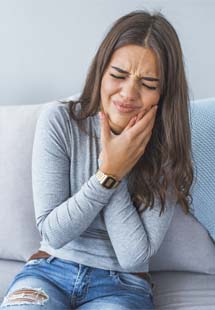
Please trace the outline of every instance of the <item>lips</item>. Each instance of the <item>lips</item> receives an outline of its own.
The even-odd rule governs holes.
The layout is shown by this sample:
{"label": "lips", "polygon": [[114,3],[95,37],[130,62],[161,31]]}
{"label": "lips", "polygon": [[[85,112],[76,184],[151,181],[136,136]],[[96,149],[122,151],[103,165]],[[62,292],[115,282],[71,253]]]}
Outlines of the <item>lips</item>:
{"label": "lips", "polygon": [[128,113],[136,110],[140,108],[140,107],[136,105],[126,104],[122,103],[118,101],[113,101],[113,103],[119,112],[121,112]]}

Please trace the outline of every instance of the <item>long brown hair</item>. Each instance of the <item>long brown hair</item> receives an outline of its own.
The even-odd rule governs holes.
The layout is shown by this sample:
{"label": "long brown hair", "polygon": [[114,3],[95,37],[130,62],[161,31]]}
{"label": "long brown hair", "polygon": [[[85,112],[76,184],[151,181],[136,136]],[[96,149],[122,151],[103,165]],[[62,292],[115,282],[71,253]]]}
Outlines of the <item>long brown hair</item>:
{"label": "long brown hair", "polygon": [[[171,192],[176,202],[180,204],[186,214],[189,212],[189,204],[193,202],[190,190],[193,180],[193,174],[191,144],[191,135],[189,119],[189,102],[188,87],[184,68],[182,51],[178,37],[173,27],[161,13],[152,14],[142,10],[137,10],[119,18],[113,25],[103,40],[90,66],[82,92],[78,100],[69,102],[70,116],[77,122],[81,129],[84,129],[83,120],[98,113],[100,106],[100,90],[102,77],[114,51],[121,47],[131,44],[153,49],[157,56],[160,70],[161,92],[155,123],[150,140],[143,155],[129,173],[128,180],[128,188],[133,202],[138,211],[142,211],[149,207],[153,208],[156,196],[159,200],[161,205],[160,215],[164,210],[165,202],[167,198],[167,192],[170,187]],[[81,107],[78,114],[75,107],[78,102]]]}

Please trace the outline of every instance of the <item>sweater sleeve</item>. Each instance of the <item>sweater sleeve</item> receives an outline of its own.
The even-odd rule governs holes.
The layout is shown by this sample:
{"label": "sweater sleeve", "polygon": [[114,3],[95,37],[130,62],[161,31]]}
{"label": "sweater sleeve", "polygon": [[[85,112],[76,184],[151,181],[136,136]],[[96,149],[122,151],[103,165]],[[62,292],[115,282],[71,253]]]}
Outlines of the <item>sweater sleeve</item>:
{"label": "sweater sleeve", "polygon": [[164,213],[159,217],[160,209],[160,204],[156,200],[153,209],[149,210],[149,208],[140,215],[132,203],[127,187],[126,181],[123,181],[123,185],[118,192],[113,195],[108,205],[103,210],[104,219],[108,233],[117,257],[118,261],[122,268],[129,270],[130,269],[136,268],[149,260],[150,257],[156,253],[159,248],[170,225],[174,212],[176,203],[171,199],[167,199]]}
{"label": "sweater sleeve", "polygon": [[115,189],[108,190],[102,187],[94,174],[86,181],[77,193],[70,197],[70,146],[71,132],[67,122],[71,121],[66,116],[65,109],[57,105],[47,107],[42,111],[38,119],[35,132],[32,156],[32,181],[33,197],[35,212],[36,224],[42,238],[50,244],[53,248],[57,249],[63,246],[70,241],[78,237],[84,232],[104,206],[107,205]]}

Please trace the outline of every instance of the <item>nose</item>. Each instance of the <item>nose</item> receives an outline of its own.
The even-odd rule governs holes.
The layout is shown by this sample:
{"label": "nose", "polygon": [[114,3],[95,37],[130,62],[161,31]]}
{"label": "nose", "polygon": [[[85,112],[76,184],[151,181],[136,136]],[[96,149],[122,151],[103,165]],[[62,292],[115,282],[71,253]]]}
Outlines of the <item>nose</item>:
{"label": "nose", "polygon": [[120,95],[123,99],[124,100],[129,101],[133,101],[137,100],[138,96],[138,88],[135,80],[130,79],[128,80],[123,82],[120,91]]}

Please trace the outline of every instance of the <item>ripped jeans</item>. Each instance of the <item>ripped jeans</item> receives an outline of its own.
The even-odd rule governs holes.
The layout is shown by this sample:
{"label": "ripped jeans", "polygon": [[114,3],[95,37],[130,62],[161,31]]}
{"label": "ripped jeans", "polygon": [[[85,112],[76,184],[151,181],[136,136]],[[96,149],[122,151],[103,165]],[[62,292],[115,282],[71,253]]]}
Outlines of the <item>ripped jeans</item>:
{"label": "ripped jeans", "polygon": [[137,310],[154,309],[152,288],[149,282],[135,275],[127,273],[90,267],[70,261],[51,256],[47,258],[34,259],[27,262],[20,273],[18,273],[10,285],[2,302],[0,309],[11,310],[69,310],[73,309],[80,310]]}

